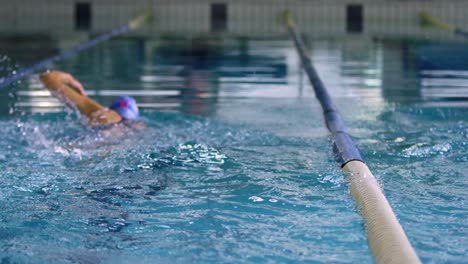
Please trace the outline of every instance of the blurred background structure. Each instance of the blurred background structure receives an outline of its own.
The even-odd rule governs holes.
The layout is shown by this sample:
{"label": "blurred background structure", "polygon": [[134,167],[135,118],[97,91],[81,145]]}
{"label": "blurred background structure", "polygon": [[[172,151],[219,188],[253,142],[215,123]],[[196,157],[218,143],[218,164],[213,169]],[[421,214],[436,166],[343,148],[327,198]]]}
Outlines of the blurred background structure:
{"label": "blurred background structure", "polygon": [[0,35],[5,36],[16,36],[31,35],[55,37],[61,38],[78,33],[98,34],[109,30],[118,25],[125,23],[131,17],[145,9],[152,8],[156,17],[150,26],[134,33],[139,36],[168,35],[180,34],[191,35],[204,35],[214,33],[221,33],[234,36],[270,38],[284,36],[285,32],[282,24],[278,22],[278,14],[287,7],[295,16],[298,24],[303,25],[302,32],[310,37],[343,37],[352,34],[378,38],[446,38],[445,34],[437,30],[421,28],[418,13],[425,11],[457,25],[468,25],[467,13],[468,1],[458,0],[436,0],[432,1],[420,0],[361,0],[357,1],[347,0],[217,0],[46,0],[0,0]]}

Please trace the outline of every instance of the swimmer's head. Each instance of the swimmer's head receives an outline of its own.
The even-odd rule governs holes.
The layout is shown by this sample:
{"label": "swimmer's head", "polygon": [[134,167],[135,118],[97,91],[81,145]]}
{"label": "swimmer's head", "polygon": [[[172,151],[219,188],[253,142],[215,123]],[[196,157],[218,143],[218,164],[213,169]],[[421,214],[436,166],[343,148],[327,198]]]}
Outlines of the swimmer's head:
{"label": "swimmer's head", "polygon": [[137,105],[135,99],[129,96],[121,96],[114,99],[113,100],[111,105],[109,108],[117,112],[123,119],[130,120],[134,120],[138,118],[139,114],[138,106]]}

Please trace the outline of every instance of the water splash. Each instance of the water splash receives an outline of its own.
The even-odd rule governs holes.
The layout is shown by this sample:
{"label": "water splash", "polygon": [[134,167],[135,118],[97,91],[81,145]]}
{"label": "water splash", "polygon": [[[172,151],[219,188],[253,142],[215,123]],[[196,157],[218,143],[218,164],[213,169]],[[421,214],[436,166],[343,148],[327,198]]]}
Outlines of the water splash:
{"label": "water splash", "polygon": [[136,169],[148,169],[161,168],[171,166],[196,166],[196,163],[216,165],[221,165],[225,163],[227,157],[214,148],[194,141],[190,141],[183,144],[180,144],[175,147],[170,147],[159,152],[153,152],[145,156],[145,161],[132,168],[128,168],[125,170],[131,171]]}
{"label": "water splash", "polygon": [[248,200],[252,200],[254,202],[263,202],[264,200],[263,198],[256,196],[252,196],[248,198],[250,199]]}
{"label": "water splash", "polygon": [[450,143],[444,143],[432,145],[432,146],[427,143],[417,143],[415,144],[402,150],[402,155],[406,157],[428,157],[438,155],[443,155],[451,151],[452,147]]}
{"label": "water splash", "polygon": [[[18,99],[16,95],[17,89],[18,91],[19,86],[22,82],[20,79],[12,84],[4,87],[0,86],[0,90],[6,89],[8,93],[8,114],[11,115],[20,116],[26,114],[22,111],[19,111],[17,107],[16,108],[16,103]],[[20,66],[17,62],[13,61],[9,56],[5,55],[0,55],[0,83],[8,76],[13,75],[11,74],[16,74]]]}

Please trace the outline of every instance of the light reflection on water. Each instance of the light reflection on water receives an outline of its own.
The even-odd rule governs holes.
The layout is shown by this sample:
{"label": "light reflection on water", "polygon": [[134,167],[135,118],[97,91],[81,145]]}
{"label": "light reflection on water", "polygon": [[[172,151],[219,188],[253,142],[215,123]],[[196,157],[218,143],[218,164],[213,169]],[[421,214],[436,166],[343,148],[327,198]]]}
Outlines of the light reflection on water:
{"label": "light reflection on water", "polygon": [[[324,127],[321,113],[305,77],[300,75],[297,58],[290,42],[242,41],[184,45],[180,42],[158,41],[147,43],[146,54],[139,47],[143,44],[134,40],[116,40],[85,52],[80,56],[58,64],[54,68],[71,72],[79,78],[97,100],[106,104],[115,94],[132,92],[143,108],[142,119],[149,126],[144,132],[132,132],[121,138],[109,138],[82,127],[76,115],[68,113],[41,89],[36,76],[24,81],[15,90],[16,116],[3,115],[0,121],[0,162],[2,180],[0,184],[0,205],[1,213],[0,244],[2,261],[34,263],[71,263],[238,262],[252,263],[263,262],[372,263],[361,220],[349,195],[343,174],[334,162],[327,131]],[[436,93],[426,97],[427,78],[444,78],[428,81],[434,86],[453,76],[463,80],[463,73],[444,72],[417,66],[415,59],[426,58],[410,45],[380,42],[344,43],[329,41],[311,42],[311,57],[370,167],[381,182],[388,198],[423,262],[434,263],[462,263],[467,257],[465,192],[467,187],[466,168],[467,110],[463,95],[451,99]]]}
{"label": "light reflection on water", "polygon": [[[84,83],[92,96],[105,104],[109,103],[113,96],[128,94],[135,96],[143,108],[179,111],[199,115],[212,115],[216,110],[216,103],[221,100],[230,100],[234,98],[293,98],[314,96],[305,77],[300,71],[299,62],[292,45],[289,41],[259,41],[242,39],[218,40],[201,39],[183,40],[115,40],[84,52],[79,56],[51,67],[71,72]],[[449,61],[443,56],[454,49],[459,56],[465,56],[457,44],[451,45],[417,44],[362,40],[353,40],[348,42],[328,41],[314,41],[310,43],[311,57],[324,82],[334,97],[365,97],[367,101],[420,102],[429,105],[446,105],[450,99],[452,106],[466,106],[466,70],[459,59]],[[61,111],[60,103],[43,90],[35,75],[15,87],[14,105],[18,111],[35,112]],[[2,75],[17,67],[8,62],[3,64]]]}

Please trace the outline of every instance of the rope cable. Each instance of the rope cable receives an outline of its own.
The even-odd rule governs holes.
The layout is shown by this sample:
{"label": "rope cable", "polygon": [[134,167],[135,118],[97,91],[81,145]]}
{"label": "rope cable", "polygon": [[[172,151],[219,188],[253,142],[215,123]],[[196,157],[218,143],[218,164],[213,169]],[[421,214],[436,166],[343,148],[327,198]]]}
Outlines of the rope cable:
{"label": "rope cable", "polygon": [[390,205],[386,199],[377,180],[372,174],[363,159],[360,153],[347,132],[343,121],[333,104],[331,99],[324,85],[307,55],[307,50],[292,18],[288,10],[283,13],[285,24],[301,60],[303,68],[306,73],[323,110],[324,119],[332,137],[334,154],[337,162],[345,172],[349,173],[348,181],[351,194],[358,206],[360,212],[366,224],[368,242],[376,263],[389,263],[393,264],[408,263],[420,263],[419,259],[411,245],[403,229],[396,218]]}
{"label": "rope cable", "polygon": [[6,77],[0,78],[0,89],[5,87],[22,78],[33,73],[38,70],[46,67],[56,62],[69,58],[82,51],[92,47],[109,39],[135,29],[139,27],[147,21],[151,19],[152,15],[151,10],[150,11],[146,11],[128,22],[126,25],[120,26],[108,32],[98,36],[86,42],[82,43],[75,47],[64,51],[56,55],[42,60],[33,65],[26,67],[14,72]]}

